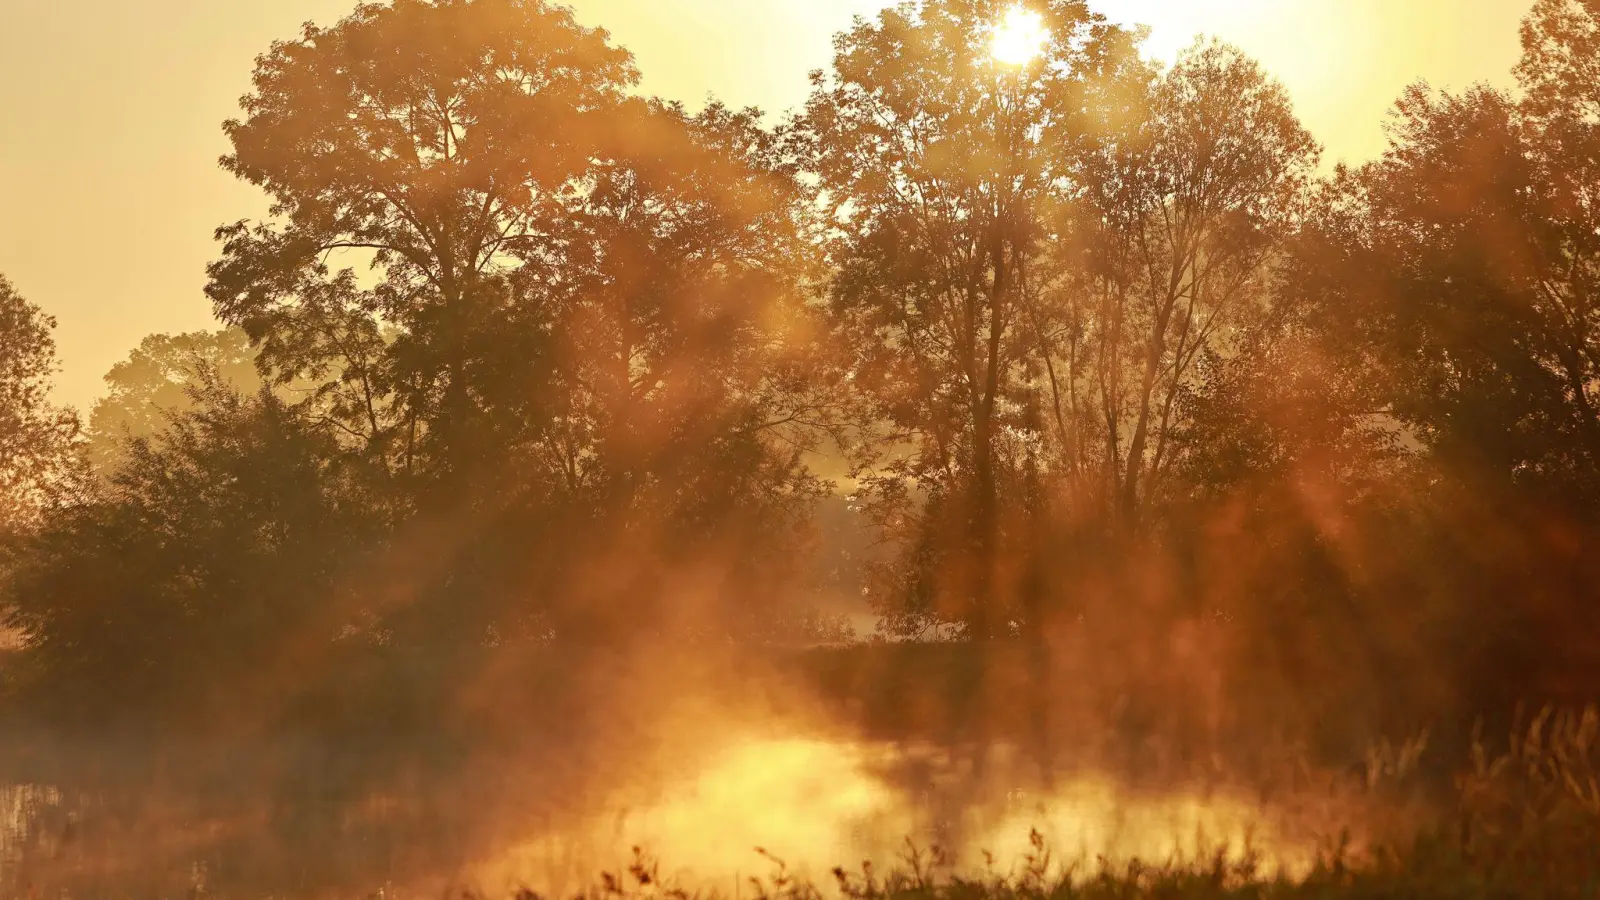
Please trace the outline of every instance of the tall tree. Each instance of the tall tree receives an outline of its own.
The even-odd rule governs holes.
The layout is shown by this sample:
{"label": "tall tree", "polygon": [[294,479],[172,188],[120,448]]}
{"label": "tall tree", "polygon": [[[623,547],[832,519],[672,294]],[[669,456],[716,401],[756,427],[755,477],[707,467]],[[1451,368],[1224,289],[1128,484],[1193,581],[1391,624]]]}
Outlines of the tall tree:
{"label": "tall tree", "polygon": [[914,631],[932,619],[958,623],[974,638],[1005,634],[1010,616],[996,605],[1002,508],[1031,440],[1029,367],[1036,341],[1021,299],[1033,278],[1040,240],[1039,214],[1063,172],[1043,146],[1047,136],[1070,134],[1082,126],[1083,102],[1094,81],[1137,65],[1131,37],[1090,12],[1081,0],[1057,0],[1039,6],[1040,52],[1036,58],[1005,63],[992,46],[1006,6],[993,0],[933,0],[895,7],[837,37],[833,75],[816,74],[804,121],[816,141],[817,165],[838,226],[832,252],[839,272],[830,291],[837,336],[853,351],[852,378],[890,433],[881,441],[897,452],[867,464],[882,522],[917,522],[907,542],[925,547],[922,561],[887,573],[886,592],[922,598],[897,626]]}
{"label": "tall tree", "polygon": [[[701,618],[736,629],[777,611],[811,507],[824,486],[803,464],[836,417],[818,370],[822,349],[813,342],[817,315],[806,299],[818,267],[808,210],[811,193],[784,137],[761,129],[756,111],[735,112],[715,104],[694,117],[674,106],[651,104],[638,149],[624,157],[595,161],[565,206],[568,238],[552,302],[551,362],[545,391],[526,397],[513,418],[531,424],[502,474],[504,493],[513,495],[534,483],[548,486],[548,501],[517,503],[523,525],[507,532],[500,577],[545,582],[547,596],[563,597],[554,611],[560,632],[659,624],[674,611],[656,603],[660,591],[635,583],[677,565],[720,569],[727,591],[700,591]],[[605,577],[583,568],[571,582],[530,572],[527,535],[544,528],[554,508],[573,518],[546,543],[556,554],[575,560],[604,547]]]}
{"label": "tall tree", "polygon": [[813,333],[817,318],[805,299],[819,266],[806,209],[812,197],[785,139],[760,127],[758,111],[736,112],[715,104],[697,116],[667,105],[655,106],[649,147],[622,159],[596,162],[566,208],[572,228],[566,290],[560,295],[557,375],[571,432],[544,444],[569,492],[598,494],[603,504],[624,508],[643,495],[663,489],[710,498],[732,488],[745,467],[727,459],[728,470],[696,469],[698,455],[733,441],[777,439],[786,457],[812,447],[807,431],[827,424],[831,404],[815,389]]}
{"label": "tall tree", "polygon": [[1128,112],[1086,141],[1058,141],[1071,184],[1063,215],[1056,280],[1043,291],[1040,319],[1047,352],[1055,361],[1048,374],[1064,474],[1079,486],[1074,494],[1121,518],[1135,519],[1176,466],[1183,394],[1197,383],[1197,367],[1207,353],[1227,356],[1233,343],[1265,312],[1275,257],[1301,209],[1319,150],[1295,116],[1286,92],[1253,61],[1227,45],[1203,42],[1189,49],[1141,95],[1124,100]]}
{"label": "tall tree", "polygon": [[1600,225],[1594,185],[1600,169],[1599,99],[1592,76],[1600,56],[1600,9],[1585,0],[1538,0],[1523,23],[1519,97],[1483,88],[1452,95],[1414,86],[1400,101],[1391,128],[1391,146],[1381,159],[1339,181],[1336,198],[1318,223],[1327,238],[1307,247],[1321,258],[1308,265],[1329,332],[1375,366],[1372,376],[1392,398],[1394,414],[1411,427],[1436,464],[1492,491],[1534,492],[1579,509],[1600,487],[1594,476],[1600,452]]}
{"label": "tall tree", "polygon": [[1523,55],[1516,71],[1523,92],[1517,108],[1525,132],[1526,156],[1533,164],[1531,191],[1543,227],[1532,233],[1540,245],[1538,261],[1545,265],[1531,289],[1556,363],[1563,374],[1570,402],[1588,423],[1582,426],[1591,458],[1600,452],[1600,187],[1600,6],[1589,0],[1539,0],[1524,21],[1522,32]]}
{"label": "tall tree", "polygon": [[[1395,477],[1375,493],[1390,496],[1387,526],[1337,511],[1319,531],[1344,597],[1369,633],[1392,633],[1385,656],[1426,646],[1433,670],[1452,673],[1452,685],[1477,704],[1572,690],[1563,678],[1594,667],[1594,595],[1600,572],[1583,548],[1593,540],[1600,471],[1600,375],[1595,294],[1597,250],[1594,208],[1594,87],[1584,74],[1594,66],[1596,14],[1592,3],[1541,0],[1525,23],[1520,95],[1479,87],[1454,95],[1416,86],[1404,93],[1390,123],[1390,147],[1379,160],[1334,178],[1292,251],[1283,299],[1297,310],[1313,361],[1338,360],[1328,391],[1334,405],[1366,409],[1413,448],[1412,478]],[[1402,610],[1392,605],[1397,586],[1409,599]],[[1280,384],[1268,396],[1292,397]],[[1298,361],[1289,373],[1313,368]]]}
{"label": "tall tree", "polygon": [[[795,533],[820,484],[800,464],[826,411],[803,357],[814,317],[804,286],[817,273],[807,188],[787,136],[762,129],[758,113],[713,106],[700,114],[625,95],[636,79],[630,56],[544,0],[401,0],[365,6],[339,24],[278,45],[260,60],[243,119],[227,126],[235,148],[223,165],[273,196],[272,220],[222,228],[223,257],[211,267],[210,292],[221,318],[245,328],[273,380],[314,386],[301,411],[340,434],[340,445],[382,464],[396,507],[424,515],[409,527],[452,535],[406,633],[430,640],[448,632],[468,645],[490,632],[540,640],[624,619],[629,596],[641,621],[650,591],[618,589],[608,601],[574,599],[593,592],[571,570],[607,543],[633,542],[629,559],[684,560],[666,547],[699,543],[699,558],[780,560],[728,549]],[[336,260],[372,263],[372,273],[333,269]]]}
{"label": "tall tree", "polygon": [[[1516,70],[1518,80],[1525,92],[1521,104],[1524,111],[1541,124],[1561,123],[1580,130],[1566,137],[1579,140],[1592,139],[1600,109],[1600,7],[1590,0],[1536,0],[1521,28],[1522,55]],[[1575,152],[1578,147],[1563,148]]]}
{"label": "tall tree", "polygon": [[[234,151],[223,159],[224,168],[267,191],[274,201],[271,221],[223,227],[224,256],[211,267],[210,293],[223,320],[241,325],[262,348],[263,363],[281,378],[336,373],[328,394],[335,419],[399,470],[439,477],[472,467],[472,454],[486,444],[485,395],[537,391],[541,378],[535,364],[552,312],[536,288],[554,277],[548,265],[561,256],[560,198],[617,127],[612,113],[636,78],[629,54],[608,44],[605,33],[580,27],[567,9],[538,0],[400,0],[392,4],[367,4],[329,29],[309,26],[298,40],[279,42],[259,62],[243,118],[226,126]],[[376,284],[329,268],[334,259],[371,261]],[[382,339],[386,323],[397,331],[393,341]]]}

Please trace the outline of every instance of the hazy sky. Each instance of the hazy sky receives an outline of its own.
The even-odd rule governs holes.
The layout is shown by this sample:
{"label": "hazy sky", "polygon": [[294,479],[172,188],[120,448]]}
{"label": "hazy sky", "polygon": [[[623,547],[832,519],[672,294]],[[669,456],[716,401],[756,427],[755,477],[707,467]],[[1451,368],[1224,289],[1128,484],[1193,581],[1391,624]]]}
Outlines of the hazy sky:
{"label": "hazy sky", "polygon": [[[261,213],[263,202],[253,189],[236,183],[215,165],[226,146],[219,127],[246,90],[254,56],[310,19],[326,25],[355,6],[356,0],[0,0],[0,272],[59,320],[57,338],[64,369],[58,380],[59,399],[84,407],[101,391],[101,376],[146,334],[215,327],[202,288],[216,225]],[[1384,113],[1406,84],[1421,77],[1446,88],[1486,80],[1504,85],[1517,54],[1516,26],[1532,0],[1090,0],[1113,19],[1152,25],[1151,52],[1166,59],[1201,31],[1234,42],[1258,58],[1289,87],[1303,120],[1335,157],[1359,161],[1381,151]],[[886,5],[882,0],[570,0],[583,22],[603,25],[636,54],[649,91],[694,103],[714,92],[731,103],[784,111],[804,99],[807,71],[828,64],[831,34]]]}

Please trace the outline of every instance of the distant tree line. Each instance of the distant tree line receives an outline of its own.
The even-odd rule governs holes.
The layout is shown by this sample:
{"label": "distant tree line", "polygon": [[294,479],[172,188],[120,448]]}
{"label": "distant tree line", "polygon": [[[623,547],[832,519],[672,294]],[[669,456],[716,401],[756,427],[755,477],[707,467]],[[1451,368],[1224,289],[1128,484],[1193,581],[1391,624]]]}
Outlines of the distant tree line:
{"label": "distant tree line", "polygon": [[1585,0],[1539,0],[1523,27],[1517,91],[1410,89],[1393,111],[1388,151],[1368,164],[1326,172],[1284,89],[1238,49],[1201,41],[1163,68],[1140,56],[1140,37],[1071,0],[1038,0],[1049,38],[1036,60],[1000,63],[988,46],[1004,5],[994,0],[922,0],[853,24],[802,110],[778,121],[713,103],[701,112],[639,95],[633,57],[546,0],[391,0],[275,44],[260,58],[221,165],[271,198],[270,215],[223,226],[207,289],[224,332],[149,338],[114,371],[86,426],[48,402],[52,321],[0,281],[0,485],[4,492],[3,614],[24,645],[4,672],[14,705],[49,720],[216,723],[294,706],[309,685],[345,684],[372,659],[428,659],[454,674],[495,653],[655,642],[735,644],[839,639],[842,626],[814,609],[818,504],[844,494],[877,543],[858,560],[882,638],[1045,642],[1065,628],[1100,629],[1110,642],[1178,621],[1233,623],[1243,669],[1374,706],[1595,684],[1600,477],[1600,8]]}

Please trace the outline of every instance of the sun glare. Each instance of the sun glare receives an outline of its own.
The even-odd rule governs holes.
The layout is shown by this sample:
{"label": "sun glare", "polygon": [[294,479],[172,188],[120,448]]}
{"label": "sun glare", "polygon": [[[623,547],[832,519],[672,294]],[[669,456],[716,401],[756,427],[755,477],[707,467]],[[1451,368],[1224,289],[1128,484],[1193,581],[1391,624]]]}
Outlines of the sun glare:
{"label": "sun glare", "polygon": [[996,27],[992,40],[991,53],[998,62],[1009,65],[1024,65],[1042,54],[1049,36],[1043,17],[1039,12],[1019,5],[1010,8]]}

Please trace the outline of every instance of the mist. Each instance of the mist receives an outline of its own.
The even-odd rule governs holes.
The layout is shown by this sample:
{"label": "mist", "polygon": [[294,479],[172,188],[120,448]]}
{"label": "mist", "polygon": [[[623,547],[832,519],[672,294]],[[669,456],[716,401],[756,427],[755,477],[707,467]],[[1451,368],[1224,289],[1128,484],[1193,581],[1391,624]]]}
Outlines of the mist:
{"label": "mist", "polygon": [[1330,172],[1273,73],[1233,46],[1201,39],[1165,67],[1142,54],[1142,36],[1069,1],[925,0],[845,23],[804,107],[779,115],[646,97],[629,51],[544,0],[392,0],[263,47],[219,165],[270,201],[267,216],[221,224],[206,286],[216,330],[149,337],[107,375],[107,396],[85,415],[50,403],[54,320],[0,278],[0,608],[11,646],[0,655],[0,892],[7,896],[756,896],[1133,893],[1485,884],[1542,890],[1599,872],[1595,693],[1600,483],[1600,225],[1594,209],[1596,9],[1576,0],[1540,0],[1523,26],[1517,91],[1410,89],[1395,105],[1381,158]]}

